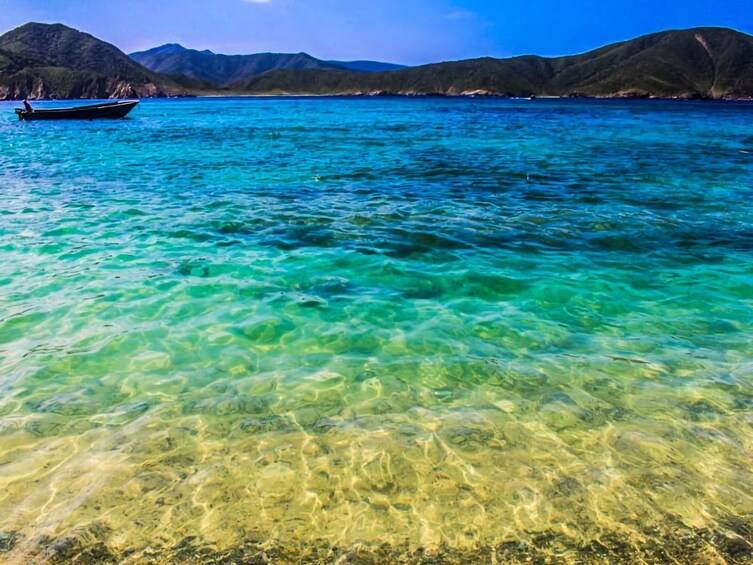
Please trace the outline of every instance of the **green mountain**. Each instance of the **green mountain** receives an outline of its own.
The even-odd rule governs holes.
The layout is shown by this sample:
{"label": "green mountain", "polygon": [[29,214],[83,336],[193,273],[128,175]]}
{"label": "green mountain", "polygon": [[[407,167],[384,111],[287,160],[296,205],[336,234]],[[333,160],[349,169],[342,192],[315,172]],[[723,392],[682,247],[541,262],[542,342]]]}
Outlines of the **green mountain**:
{"label": "green mountain", "polygon": [[60,24],[47,24],[29,23],[0,36],[0,99],[90,98],[175,96],[188,94],[188,90],[173,80],[153,72],[136,63],[115,47],[86,34]]}
{"label": "green mountain", "polygon": [[702,28],[661,32],[604,47],[581,55],[555,58],[527,56],[504,59],[485,58],[379,72],[361,72],[383,68],[369,62],[322,62],[306,54],[233,56],[188,50],[176,44],[134,55],[166,74],[147,69],[111,45],[65,26],[31,23],[0,36],[0,99],[30,98],[90,98],[167,96],[210,93],[236,94],[485,95],[525,96],[664,97],[718,99],[753,98],[753,37],[733,30],[720,28]]}
{"label": "green mountain", "polygon": [[313,69],[318,70],[348,70],[360,72],[370,72],[389,71],[405,68],[398,65],[368,61],[360,61],[344,62],[319,60],[305,53],[289,54],[266,53],[247,55],[228,55],[216,54],[208,50],[200,51],[185,48],[177,44],[168,44],[145,51],[129,54],[132,59],[152,71],[174,75],[181,74],[195,79],[212,82],[217,85],[225,85],[243,80],[247,80],[269,71],[286,69],[291,70]]}
{"label": "green mountain", "polygon": [[689,98],[753,98],[753,37],[733,30],[720,28],[698,28],[658,33],[604,47],[581,55],[556,58],[529,56],[501,59],[486,58],[429,65],[386,73],[361,74],[338,71],[275,71],[231,85],[232,89],[250,93],[451,95],[470,94],[485,94],[515,96],[570,96],[575,95],[613,97],[647,96]]}
{"label": "green mountain", "polygon": [[130,55],[133,60],[155,72],[170,74],[182,74],[192,78],[211,82],[218,85],[222,85],[256,76],[272,70],[283,69],[341,69],[337,65],[318,60],[305,53],[291,54],[283,54],[267,53],[251,55],[226,55],[216,54],[209,51],[199,51],[185,48],[176,44],[169,44],[146,51],[134,53]]}

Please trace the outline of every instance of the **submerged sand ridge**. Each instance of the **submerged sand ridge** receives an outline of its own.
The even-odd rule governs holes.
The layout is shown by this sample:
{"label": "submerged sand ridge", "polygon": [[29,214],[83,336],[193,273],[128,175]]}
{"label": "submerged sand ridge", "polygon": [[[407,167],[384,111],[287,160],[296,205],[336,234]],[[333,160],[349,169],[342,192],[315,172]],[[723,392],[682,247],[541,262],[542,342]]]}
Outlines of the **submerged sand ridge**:
{"label": "submerged sand ridge", "polygon": [[[51,439],[38,427],[31,459],[5,464],[4,505],[15,510],[0,523],[1,531],[38,531],[38,537],[18,540],[8,557],[56,555],[60,538],[78,549],[101,543],[115,556],[150,547],[158,555],[167,555],[187,539],[218,552],[242,546],[249,538],[303,551],[324,546],[345,551],[361,544],[370,551],[385,544],[413,552],[472,552],[509,543],[523,544],[530,551],[547,551],[540,539],[553,539],[551,551],[574,556],[582,549],[607,538],[606,549],[618,543],[639,553],[659,537],[696,536],[699,531],[723,532],[718,544],[708,542],[709,555],[725,556],[724,543],[745,547],[745,531],[737,532],[751,514],[753,501],[742,485],[747,483],[746,452],[736,450],[747,440],[736,430],[745,429],[745,419],[718,420],[708,405],[694,405],[687,421],[657,426],[644,407],[615,414],[592,397],[578,391],[552,393],[538,400],[499,398],[505,375],[453,400],[440,391],[429,391],[438,401],[402,413],[393,411],[419,390],[409,384],[372,377],[350,387],[334,371],[296,392],[317,397],[323,404],[349,398],[349,409],[336,413],[307,406],[259,413],[260,402],[243,402],[242,383],[216,383],[211,386],[229,389],[192,409],[163,405],[138,416],[115,433],[106,426],[85,430],[74,421],[69,429],[73,436]],[[724,456],[725,465],[710,465],[706,456],[709,448]]]}

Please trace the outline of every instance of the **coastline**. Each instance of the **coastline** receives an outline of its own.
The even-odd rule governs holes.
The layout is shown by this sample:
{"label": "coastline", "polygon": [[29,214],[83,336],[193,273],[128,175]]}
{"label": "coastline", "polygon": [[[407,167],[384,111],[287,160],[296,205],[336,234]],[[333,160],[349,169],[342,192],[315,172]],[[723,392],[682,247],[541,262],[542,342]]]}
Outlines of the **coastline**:
{"label": "coastline", "polygon": [[[631,100],[644,101],[707,102],[713,103],[736,102],[753,102],[753,97],[723,97],[719,98],[682,96],[628,95],[547,95],[519,96],[482,92],[474,92],[454,94],[444,93],[400,93],[379,91],[366,93],[358,92],[328,93],[297,93],[279,92],[257,93],[198,93],[181,96],[157,96],[130,98],[136,100],[214,99],[229,99],[248,98],[252,99],[309,98],[327,98],[340,99],[344,98],[383,99],[389,98],[400,99],[476,99],[521,100],[554,100],[627,101]],[[119,99],[119,97],[99,98],[36,98],[30,97],[26,99],[35,102],[86,102],[96,100]],[[20,102],[25,98],[8,98],[0,101],[9,103]]]}
{"label": "coastline", "polygon": [[[287,542],[263,536],[251,537],[238,544],[226,548],[192,535],[171,546],[154,545],[113,549],[104,542],[104,536],[93,527],[78,537],[46,538],[37,541],[36,545],[18,543],[18,538],[14,532],[0,536],[0,558],[21,561],[41,561],[54,564],[91,565],[106,563],[142,563],[155,564],[172,563],[195,564],[232,562],[251,563],[299,563],[313,565],[323,565],[335,562],[375,565],[381,563],[405,563],[419,565],[482,563],[546,563],[555,560],[591,564],[627,565],[638,562],[652,564],[671,562],[686,565],[698,565],[712,563],[753,563],[753,546],[749,540],[753,534],[753,516],[745,520],[736,518],[723,528],[715,530],[690,528],[669,524],[660,532],[647,532],[644,540],[623,539],[611,533],[579,545],[562,533],[550,531],[531,534],[527,539],[505,540],[469,548],[443,546],[425,547],[405,542],[398,544],[385,543],[377,544],[355,543],[347,547],[321,540],[311,543]],[[746,532],[747,539],[729,531]]]}
{"label": "coastline", "polygon": [[[214,53],[195,68],[182,59],[191,51],[177,45],[176,60],[162,67],[159,54],[154,60],[132,57],[97,38],[61,24],[42,24],[30,22],[2,35],[4,50],[0,81],[0,98],[21,100],[75,97],[85,99],[136,97],[247,96],[453,96],[523,98],[530,97],[636,99],[753,100],[749,61],[753,37],[733,29],[709,26],[662,31],[611,44],[577,54],[553,57],[525,55],[504,58],[482,57],[415,65],[403,68],[362,72],[346,66],[333,66],[303,53],[316,64],[299,68],[280,59],[291,54],[274,54],[276,63],[234,70],[222,69]],[[86,63],[59,46],[68,44],[59,40],[50,52],[40,49],[47,37],[64,37],[92,60]],[[83,71],[94,73],[90,77],[79,74]],[[260,54],[239,56],[254,58]]]}

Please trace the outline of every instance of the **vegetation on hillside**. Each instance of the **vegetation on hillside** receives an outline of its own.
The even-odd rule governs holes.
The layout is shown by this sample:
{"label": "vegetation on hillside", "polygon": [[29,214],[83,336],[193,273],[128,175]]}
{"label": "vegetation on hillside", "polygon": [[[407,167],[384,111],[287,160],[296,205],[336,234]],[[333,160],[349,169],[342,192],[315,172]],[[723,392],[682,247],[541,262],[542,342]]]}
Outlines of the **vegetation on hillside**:
{"label": "vegetation on hillside", "polygon": [[39,98],[95,98],[185,95],[189,92],[169,78],[150,71],[133,61],[118,49],[89,35],[60,24],[53,25],[30,23],[0,36],[0,99]]}
{"label": "vegetation on hillside", "polygon": [[557,58],[527,56],[504,59],[485,58],[429,65],[392,72],[367,75],[329,71],[276,71],[233,84],[232,89],[253,93],[369,94],[456,95],[466,93],[517,96],[601,96],[605,97],[644,96],[694,98],[753,98],[753,37],[729,29],[713,28],[698,29],[663,32],[604,47],[581,55]]}
{"label": "vegetation on hillside", "polygon": [[[291,55],[222,56],[169,45],[146,53],[183,57],[188,53],[196,61],[195,72],[182,68],[182,74],[162,74],[145,68],[111,45],[62,25],[27,24],[0,37],[0,98],[91,98],[168,96],[194,94],[260,94],[461,95],[626,97],[641,96],[714,99],[725,98],[753,98],[753,37],[725,28],[702,28],[657,33],[597,49],[581,55],[556,58],[525,56],[506,59],[485,58],[436,64],[385,72],[354,72],[303,54]],[[254,75],[229,82],[232,77]],[[174,70],[167,62],[164,71]]]}

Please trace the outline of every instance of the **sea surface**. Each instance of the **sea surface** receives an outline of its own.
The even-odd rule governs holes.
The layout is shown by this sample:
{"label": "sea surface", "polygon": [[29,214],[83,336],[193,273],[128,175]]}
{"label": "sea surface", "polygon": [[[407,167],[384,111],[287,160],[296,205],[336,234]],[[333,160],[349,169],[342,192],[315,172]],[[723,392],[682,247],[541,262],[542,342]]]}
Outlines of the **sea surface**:
{"label": "sea surface", "polygon": [[124,122],[19,123],[9,103],[0,103],[0,562],[179,562],[252,557],[272,563],[497,562],[748,562],[753,551],[753,105],[738,103],[546,100],[258,98],[143,101]]}

